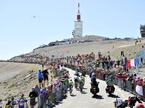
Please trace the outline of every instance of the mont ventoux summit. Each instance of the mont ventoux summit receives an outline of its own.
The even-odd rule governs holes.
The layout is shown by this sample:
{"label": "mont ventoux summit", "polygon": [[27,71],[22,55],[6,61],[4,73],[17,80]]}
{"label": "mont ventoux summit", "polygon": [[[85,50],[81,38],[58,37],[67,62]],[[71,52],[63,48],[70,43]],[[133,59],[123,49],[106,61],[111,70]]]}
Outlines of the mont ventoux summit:
{"label": "mont ventoux summit", "polygon": [[[133,42],[133,44],[135,40],[130,38],[123,38],[125,39],[115,38],[111,39],[103,36],[89,35],[83,36],[83,22],[81,19],[80,9],[80,5],[78,2],[78,10],[76,18],[76,21],[74,21],[74,29],[72,32],[73,38],[60,41],[51,42],[47,45],[41,45],[40,47],[33,49],[33,51],[29,53],[21,55],[14,57],[7,61],[23,62],[30,63],[38,63],[49,59],[60,58],[70,56],[74,56],[78,54],[87,54],[91,52],[94,52],[96,55],[99,52],[107,53],[109,50],[109,49],[115,52],[115,50],[119,48],[120,52],[122,50],[124,50],[120,48],[121,45],[126,43],[129,44]],[[141,37],[144,38],[145,36],[145,25],[141,25],[140,28]],[[118,46],[119,44],[120,46],[115,48],[114,46]],[[96,47],[98,46],[99,48]],[[99,47],[101,46],[102,48]],[[111,48],[113,47],[114,49]],[[87,45],[87,49],[86,47]],[[130,43],[127,43],[128,42]]]}

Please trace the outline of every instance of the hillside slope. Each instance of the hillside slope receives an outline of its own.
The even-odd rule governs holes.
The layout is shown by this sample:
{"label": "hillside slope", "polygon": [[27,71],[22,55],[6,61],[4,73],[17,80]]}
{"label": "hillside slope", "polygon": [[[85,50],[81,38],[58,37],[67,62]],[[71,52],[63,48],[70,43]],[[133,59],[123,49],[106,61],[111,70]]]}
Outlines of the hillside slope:
{"label": "hillside slope", "polygon": [[21,93],[26,93],[27,95],[29,90],[30,91],[33,86],[37,83],[36,76],[37,78],[36,72],[40,67],[39,65],[31,64],[20,63],[4,62],[0,62],[0,98],[5,99],[11,96],[16,96]]}
{"label": "hillside slope", "polygon": [[[142,42],[135,46],[135,40],[131,39],[127,40],[129,39],[120,40],[122,39],[106,40],[102,40],[105,39],[100,37],[94,38],[94,36],[90,37],[88,36],[87,38],[87,36],[81,40],[88,40],[92,40],[94,41],[87,42],[83,42],[70,44],[60,45],[52,46],[48,46],[41,48],[34,49],[33,51],[27,54],[22,55],[14,57],[11,59],[9,60],[12,61],[27,62],[38,63],[42,63],[50,60],[51,59],[56,58],[60,58],[70,56],[75,56],[79,54],[88,54],[92,52],[93,52],[96,54],[98,54],[98,52],[103,52],[101,53],[107,55],[109,51],[110,53],[110,55],[114,58],[118,59],[118,58],[120,55],[120,51],[125,51],[126,55],[129,57],[133,57],[134,53],[134,52],[136,49],[136,48],[140,49],[142,44],[143,46],[145,42],[144,38],[142,41]],[[129,55],[131,56],[128,56]]]}

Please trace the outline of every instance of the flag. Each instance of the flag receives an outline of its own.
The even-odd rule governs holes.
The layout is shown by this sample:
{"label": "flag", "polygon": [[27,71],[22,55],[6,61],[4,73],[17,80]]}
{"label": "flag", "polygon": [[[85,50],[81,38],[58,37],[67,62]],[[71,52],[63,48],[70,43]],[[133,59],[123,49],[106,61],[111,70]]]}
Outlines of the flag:
{"label": "flag", "polygon": [[135,67],[135,60],[133,59],[131,59],[130,62],[131,67]]}
{"label": "flag", "polygon": [[131,60],[128,60],[127,66],[128,64],[128,69],[132,68],[131,67]]}

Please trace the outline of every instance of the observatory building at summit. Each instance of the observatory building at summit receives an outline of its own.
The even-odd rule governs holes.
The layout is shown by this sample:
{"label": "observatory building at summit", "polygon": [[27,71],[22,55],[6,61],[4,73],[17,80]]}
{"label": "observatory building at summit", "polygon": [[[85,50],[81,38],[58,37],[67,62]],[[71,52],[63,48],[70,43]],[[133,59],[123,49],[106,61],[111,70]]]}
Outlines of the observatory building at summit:
{"label": "observatory building at summit", "polygon": [[82,37],[83,33],[83,22],[81,20],[80,8],[80,4],[78,2],[78,9],[76,21],[74,21],[74,29],[72,33],[73,37],[76,38]]}

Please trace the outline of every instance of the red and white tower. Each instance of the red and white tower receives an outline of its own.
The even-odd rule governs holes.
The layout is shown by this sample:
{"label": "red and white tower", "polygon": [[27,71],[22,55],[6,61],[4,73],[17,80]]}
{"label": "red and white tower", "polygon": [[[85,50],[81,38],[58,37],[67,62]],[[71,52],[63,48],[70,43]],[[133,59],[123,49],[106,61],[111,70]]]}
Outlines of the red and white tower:
{"label": "red and white tower", "polygon": [[73,23],[75,23],[73,33],[73,37],[76,38],[82,37],[83,27],[83,22],[81,20],[80,8],[80,4],[78,2],[78,7],[77,18],[75,22]]}

